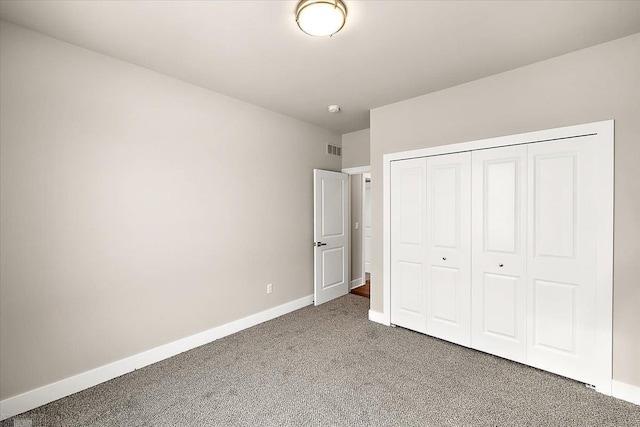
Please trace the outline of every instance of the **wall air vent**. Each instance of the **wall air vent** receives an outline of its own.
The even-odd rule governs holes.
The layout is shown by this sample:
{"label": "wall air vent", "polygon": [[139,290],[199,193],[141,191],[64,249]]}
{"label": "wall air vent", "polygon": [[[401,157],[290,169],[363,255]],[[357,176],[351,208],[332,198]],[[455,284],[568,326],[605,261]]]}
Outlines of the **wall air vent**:
{"label": "wall air vent", "polygon": [[340,146],[336,146],[331,144],[327,144],[327,154],[339,156],[340,158],[341,154],[341,148]]}

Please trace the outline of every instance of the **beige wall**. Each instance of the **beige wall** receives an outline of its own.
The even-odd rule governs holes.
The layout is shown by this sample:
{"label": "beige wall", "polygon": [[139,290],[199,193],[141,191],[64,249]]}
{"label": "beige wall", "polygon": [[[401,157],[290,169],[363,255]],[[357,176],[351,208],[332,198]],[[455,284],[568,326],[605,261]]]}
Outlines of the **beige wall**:
{"label": "beige wall", "polygon": [[[640,234],[640,33],[628,37],[462,85],[373,110],[371,114],[371,159],[373,176],[382,176],[382,155],[388,153],[604,120],[615,119],[615,237],[614,278],[614,379],[640,387]],[[382,180],[373,180],[373,239],[372,310],[382,311]]]}
{"label": "beige wall", "polygon": [[[340,158],[325,155],[325,143],[341,144],[339,135],[287,117],[3,22],[0,37],[1,204],[0,311],[0,400],[313,293],[312,168],[341,170]],[[266,283],[273,283],[273,294],[266,295]]]}
{"label": "beige wall", "polygon": [[370,165],[370,129],[366,129],[342,135],[342,167],[347,168]]}
{"label": "beige wall", "polygon": [[[350,237],[351,245],[351,280],[361,279],[363,275],[363,245],[363,229],[362,207],[363,197],[363,174],[350,175],[351,189],[350,195],[351,201],[351,233]],[[358,229],[355,228],[356,221],[359,225]]]}

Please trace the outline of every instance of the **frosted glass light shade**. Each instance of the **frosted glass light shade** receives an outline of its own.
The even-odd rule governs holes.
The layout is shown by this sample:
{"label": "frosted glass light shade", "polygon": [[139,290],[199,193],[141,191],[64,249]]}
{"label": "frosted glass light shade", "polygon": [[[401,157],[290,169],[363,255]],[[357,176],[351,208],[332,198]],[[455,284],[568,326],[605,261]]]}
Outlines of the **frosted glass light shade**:
{"label": "frosted glass light shade", "polygon": [[347,14],[345,4],[340,0],[304,0],[299,3],[297,10],[296,19],[298,25],[302,31],[310,35],[319,37],[330,36],[341,30],[345,23]]}

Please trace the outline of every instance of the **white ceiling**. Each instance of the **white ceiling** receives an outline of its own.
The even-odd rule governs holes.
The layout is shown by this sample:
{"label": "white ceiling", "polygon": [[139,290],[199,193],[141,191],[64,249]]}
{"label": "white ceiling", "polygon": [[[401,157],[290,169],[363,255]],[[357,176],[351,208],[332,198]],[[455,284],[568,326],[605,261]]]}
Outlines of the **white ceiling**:
{"label": "white ceiling", "polygon": [[[1,1],[0,17],[8,21],[215,91],[342,133],[368,128],[370,109],[470,81],[621,37],[640,32],[640,1],[363,1],[345,0],[348,10],[347,24],[341,32],[330,38],[312,38],[297,28],[294,15],[297,1]],[[343,110],[340,114],[328,114],[328,104],[339,104]]]}

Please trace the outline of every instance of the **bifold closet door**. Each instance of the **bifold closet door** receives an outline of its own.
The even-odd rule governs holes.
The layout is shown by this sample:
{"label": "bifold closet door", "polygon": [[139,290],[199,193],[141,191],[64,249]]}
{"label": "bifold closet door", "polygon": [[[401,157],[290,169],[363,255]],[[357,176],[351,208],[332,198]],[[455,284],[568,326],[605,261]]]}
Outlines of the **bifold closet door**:
{"label": "bifold closet door", "polygon": [[466,346],[470,346],[470,333],[471,289],[470,285],[471,253],[471,152],[427,157],[427,188],[426,231],[427,261],[426,265],[427,319],[427,334]]}
{"label": "bifold closet door", "polygon": [[557,141],[529,144],[528,221],[528,278],[527,289],[528,311],[528,364],[558,374],[591,384],[595,384],[596,324],[597,231],[596,220],[598,201],[596,179],[598,175],[594,135]]}
{"label": "bifold closet door", "polygon": [[426,301],[425,270],[426,256],[425,231],[426,215],[426,158],[421,158],[391,162],[391,169],[391,319],[391,323],[417,331],[426,333]]}
{"label": "bifold closet door", "polygon": [[472,310],[472,325],[471,344],[473,348],[524,363],[526,359],[526,244],[527,160],[527,145],[506,147],[474,151],[472,155]]}

